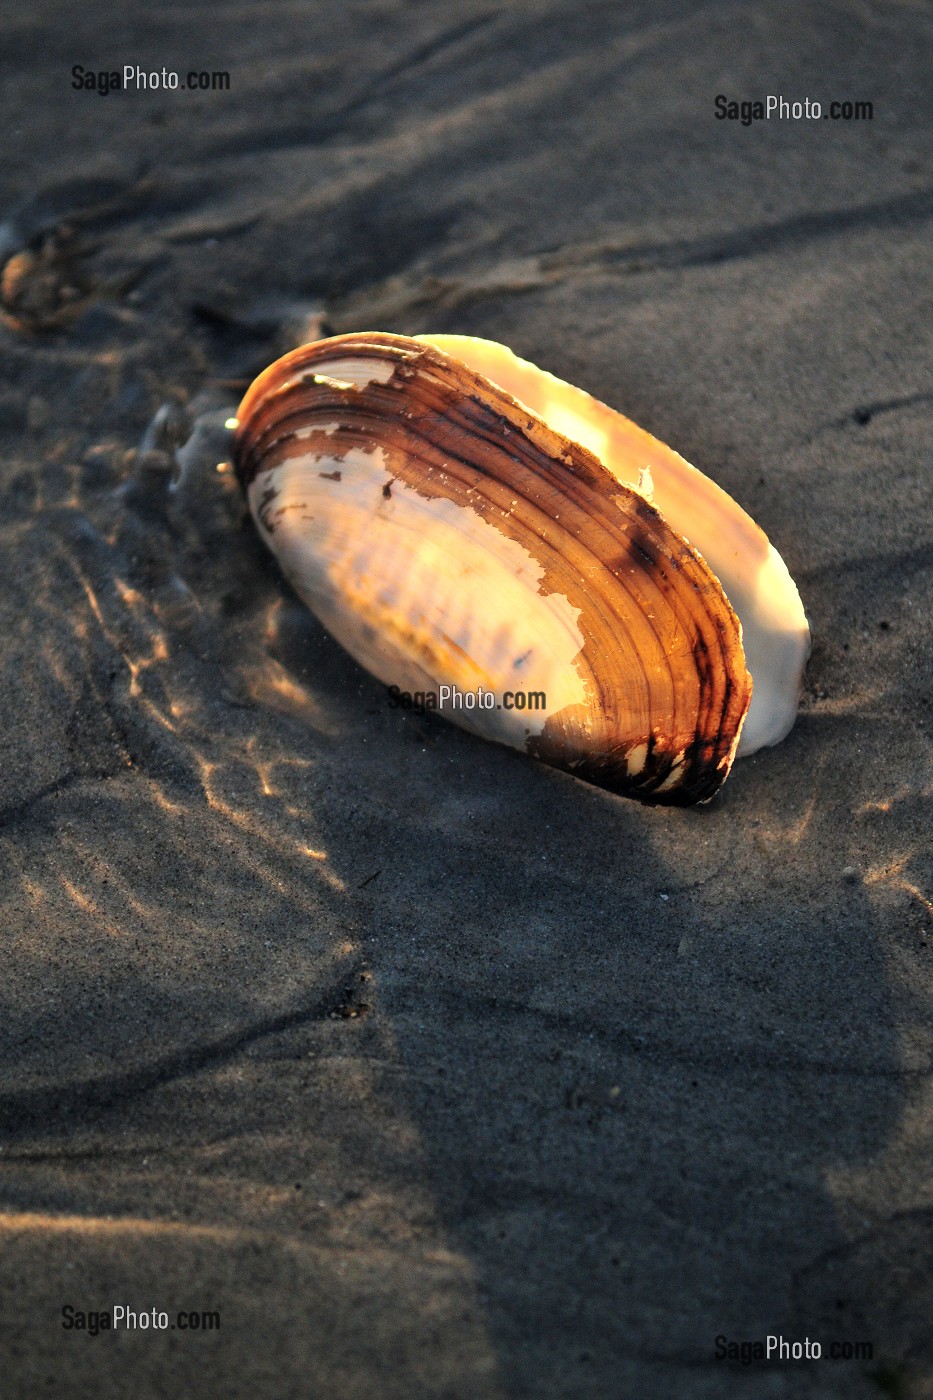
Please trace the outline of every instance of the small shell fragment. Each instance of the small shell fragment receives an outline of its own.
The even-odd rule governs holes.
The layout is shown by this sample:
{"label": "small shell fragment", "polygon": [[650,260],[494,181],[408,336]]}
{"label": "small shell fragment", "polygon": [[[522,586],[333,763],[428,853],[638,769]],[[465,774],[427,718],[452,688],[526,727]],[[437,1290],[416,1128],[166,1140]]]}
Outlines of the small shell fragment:
{"label": "small shell fragment", "polygon": [[[368,332],[336,337],[298,348],[269,367],[251,386],[239,409],[234,459],[258,529],[301,597],[354,658],[386,684],[409,692],[491,693],[492,706],[441,710],[446,718],[615,792],[647,802],[686,804],[710,799],[726,778],[736,753],[779,741],[792,726],[810,638],[799,596],[781,559],[752,520],[714,483],[615,411],[491,342],[456,336],[404,337]],[[519,693],[544,697],[540,707],[510,708],[505,697]]]}

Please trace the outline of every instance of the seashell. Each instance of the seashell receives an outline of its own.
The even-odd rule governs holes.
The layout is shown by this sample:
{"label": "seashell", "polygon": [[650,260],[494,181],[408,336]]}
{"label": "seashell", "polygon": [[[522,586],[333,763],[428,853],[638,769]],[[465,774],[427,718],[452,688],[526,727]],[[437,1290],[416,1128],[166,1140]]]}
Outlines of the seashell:
{"label": "seashell", "polygon": [[[239,409],[234,461],[259,531],[300,596],[350,654],[384,683],[409,692],[484,694],[484,706],[441,709],[447,719],[615,792],[646,802],[684,804],[708,800],[726,779],[735,756],[780,741],[794,722],[810,637],[800,598],[783,561],[748,515],[712,481],[619,413],[492,342],[465,336],[340,335],[298,348],[274,363],[251,385]],[[505,696],[544,692],[544,708],[509,708]]]}

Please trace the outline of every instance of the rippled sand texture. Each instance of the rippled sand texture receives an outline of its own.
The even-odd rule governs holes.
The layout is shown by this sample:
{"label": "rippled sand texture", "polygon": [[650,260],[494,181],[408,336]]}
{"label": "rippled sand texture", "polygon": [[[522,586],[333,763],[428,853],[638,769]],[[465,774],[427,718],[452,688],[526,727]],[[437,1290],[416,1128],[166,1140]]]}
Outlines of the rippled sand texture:
{"label": "rippled sand texture", "polygon": [[[933,873],[931,869],[930,16],[914,3],[567,5],[388,3],[198,7],[32,5],[4,20],[0,434],[0,932],[0,1359],[4,1397],[279,1397],[754,1400],[931,1395],[933,1294]],[[186,414],[232,407],[253,372],[322,327],[488,335],[615,405],[717,479],[767,529],[800,586],[816,640],[801,717],[786,743],[739,764],[721,796],[704,811],[644,810],[433,721],[395,711],[298,604],[260,544],[209,436],[178,464]],[[231,70],[230,93],[74,93],[69,69],[130,63]],[[747,1368],[715,1360],[714,1337],[759,1338],[873,1341],[873,1363]],[[82,1337],[60,1327],[61,1306],[220,1310],[221,1331]],[[873,99],[872,124],[716,122],[714,95],[757,96]]]}

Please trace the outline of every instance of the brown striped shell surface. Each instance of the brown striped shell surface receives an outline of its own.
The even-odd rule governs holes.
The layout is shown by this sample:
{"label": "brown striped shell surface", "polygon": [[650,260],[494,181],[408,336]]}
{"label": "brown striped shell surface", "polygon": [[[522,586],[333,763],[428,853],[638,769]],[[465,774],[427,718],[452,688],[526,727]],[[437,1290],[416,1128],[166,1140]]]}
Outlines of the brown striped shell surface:
{"label": "brown striped shell surface", "polygon": [[[645,802],[687,804],[710,799],[728,775],[752,693],[738,618],[711,568],[638,489],[623,485],[592,452],[561,433],[486,376],[430,343],[388,334],[345,335],[303,346],[277,361],[254,382],[240,407],[235,452],[237,470],[260,532],[301,597],[352,655],[383,682],[410,691],[484,687],[496,696],[493,710],[442,711],[445,717],[604,788]],[[548,705],[540,712],[505,710],[502,695],[520,689],[544,692]]]}

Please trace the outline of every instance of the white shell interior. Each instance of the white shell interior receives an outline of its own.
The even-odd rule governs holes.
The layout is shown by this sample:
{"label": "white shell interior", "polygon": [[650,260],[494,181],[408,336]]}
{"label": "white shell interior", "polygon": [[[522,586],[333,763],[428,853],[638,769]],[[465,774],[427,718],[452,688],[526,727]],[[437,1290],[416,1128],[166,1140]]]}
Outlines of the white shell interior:
{"label": "white shell interior", "polygon": [[[584,645],[576,608],[561,594],[539,591],[543,567],[526,549],[470,509],[449,500],[426,498],[392,476],[381,447],[351,449],[328,457],[326,444],[334,424],[315,427],[317,445],[255,478],[248,492],[260,533],[309,607],[353,657],[379,679],[408,691],[439,691],[438,674],[465,693],[481,688],[496,695],[494,708],[473,711],[442,704],[442,713],[463,727],[520,749],[543,729],[547,717],[573,705],[586,712],[586,681],[573,663]],[[507,709],[503,694],[531,688],[546,693],[547,705],[539,711]],[[475,608],[475,597],[495,599],[495,619]],[[364,367],[343,365],[341,374],[357,383]]]}

